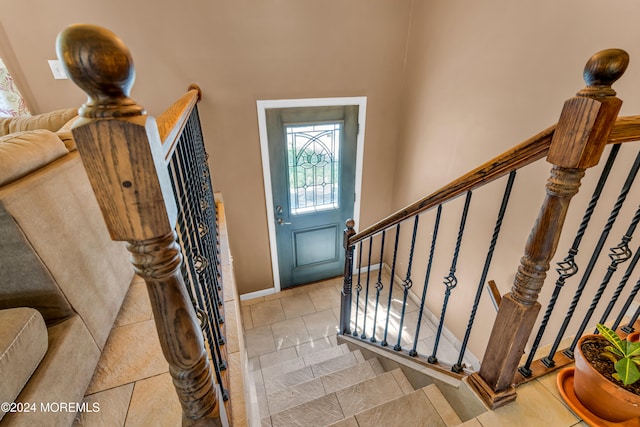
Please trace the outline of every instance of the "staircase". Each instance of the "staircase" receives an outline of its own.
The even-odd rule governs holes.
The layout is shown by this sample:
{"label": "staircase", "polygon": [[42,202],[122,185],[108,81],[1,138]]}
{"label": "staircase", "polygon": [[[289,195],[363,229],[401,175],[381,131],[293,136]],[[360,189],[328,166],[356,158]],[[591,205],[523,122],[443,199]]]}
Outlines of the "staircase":
{"label": "staircase", "polygon": [[463,422],[434,383],[424,386],[412,384],[401,368],[385,369],[378,356],[365,359],[361,350],[350,351],[346,343],[330,348],[253,371],[257,397],[259,416],[262,426],[282,427],[287,426],[390,426],[394,425],[446,427],[459,425]]}

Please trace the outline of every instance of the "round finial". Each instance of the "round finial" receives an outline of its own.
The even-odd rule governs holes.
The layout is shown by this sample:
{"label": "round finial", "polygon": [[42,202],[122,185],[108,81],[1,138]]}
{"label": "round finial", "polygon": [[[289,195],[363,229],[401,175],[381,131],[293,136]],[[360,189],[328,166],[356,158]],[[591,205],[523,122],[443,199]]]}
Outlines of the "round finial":
{"label": "round finial", "polygon": [[594,54],[586,63],[583,73],[583,77],[588,86],[577,94],[585,96],[615,96],[615,91],[611,88],[612,84],[620,78],[624,73],[629,63],[629,56],[627,52],[621,49],[607,49]]}
{"label": "round finial", "polygon": [[348,229],[353,229],[355,225],[355,221],[353,219],[349,218],[346,222],[345,224]]}
{"label": "round finial", "polygon": [[67,74],[88,96],[88,100],[79,111],[81,116],[95,118],[134,116],[144,114],[144,109],[128,96],[135,79],[135,73],[132,57],[126,45],[112,32],[104,28],[92,25],[76,24],[68,27],[59,34],[56,43],[56,52]]}

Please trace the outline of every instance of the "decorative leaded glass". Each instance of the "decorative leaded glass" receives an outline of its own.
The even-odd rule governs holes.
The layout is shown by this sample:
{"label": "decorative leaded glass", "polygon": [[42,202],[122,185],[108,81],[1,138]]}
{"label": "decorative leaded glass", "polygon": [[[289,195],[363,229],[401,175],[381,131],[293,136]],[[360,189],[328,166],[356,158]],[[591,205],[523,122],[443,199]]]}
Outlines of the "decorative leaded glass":
{"label": "decorative leaded glass", "polygon": [[343,122],[334,122],[332,123],[322,123],[295,125],[284,125],[287,139],[287,157],[290,197],[291,214],[293,215],[330,209],[335,209],[339,207],[339,196],[340,147]]}

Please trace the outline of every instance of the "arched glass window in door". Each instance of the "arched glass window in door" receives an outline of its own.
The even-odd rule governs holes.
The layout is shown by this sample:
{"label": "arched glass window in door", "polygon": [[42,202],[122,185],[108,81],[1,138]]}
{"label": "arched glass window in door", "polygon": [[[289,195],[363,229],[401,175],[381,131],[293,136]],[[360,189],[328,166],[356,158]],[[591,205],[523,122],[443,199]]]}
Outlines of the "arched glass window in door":
{"label": "arched glass window in door", "polygon": [[285,131],[287,139],[287,156],[291,214],[295,215],[323,210],[339,208],[340,154],[341,135],[343,126],[342,122],[333,122],[331,123],[317,123],[306,125],[285,125]]}

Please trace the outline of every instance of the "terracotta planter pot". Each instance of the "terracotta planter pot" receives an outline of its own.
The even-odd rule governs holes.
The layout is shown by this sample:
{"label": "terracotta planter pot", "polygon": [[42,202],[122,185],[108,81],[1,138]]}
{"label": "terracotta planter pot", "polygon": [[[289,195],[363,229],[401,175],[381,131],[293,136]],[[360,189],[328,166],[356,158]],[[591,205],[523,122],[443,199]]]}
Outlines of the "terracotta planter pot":
{"label": "terracotta planter pot", "polygon": [[606,340],[598,335],[586,335],[581,338],[576,346],[575,359],[574,389],[575,394],[582,404],[594,414],[604,419],[615,422],[621,422],[640,417],[640,396],[630,392],[610,381],[602,375],[585,359],[581,349],[583,341],[590,340]]}

